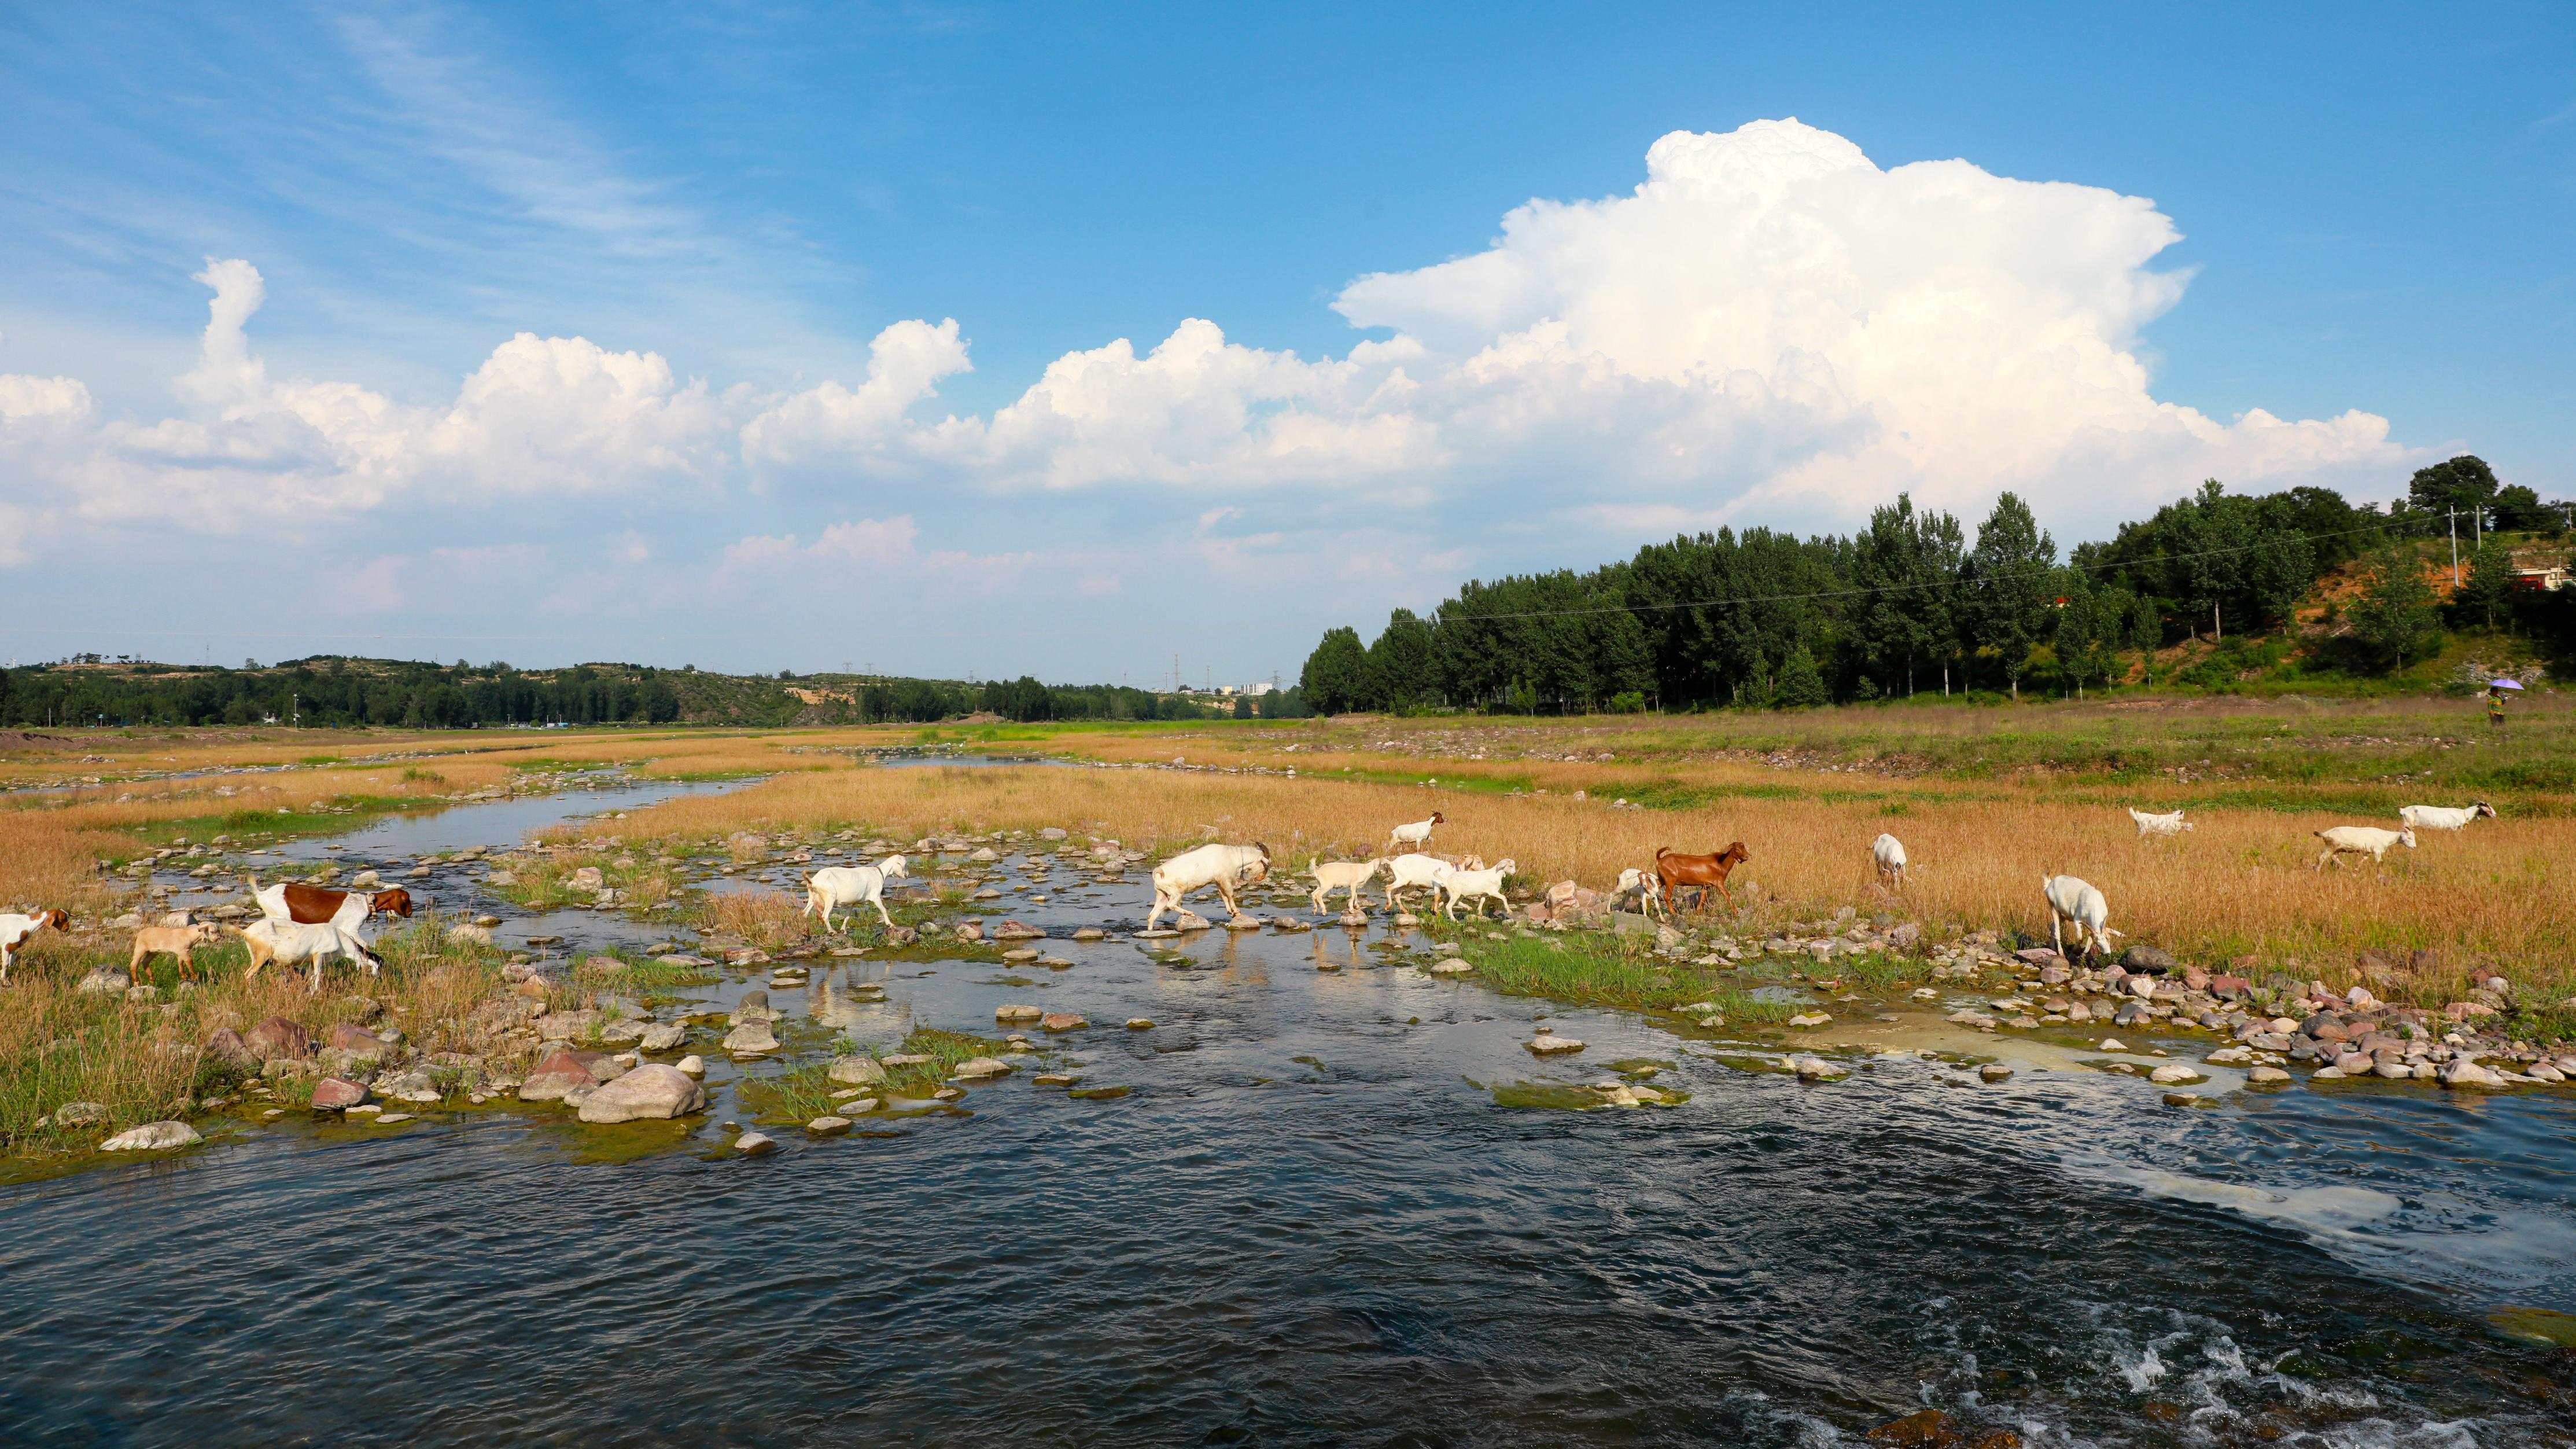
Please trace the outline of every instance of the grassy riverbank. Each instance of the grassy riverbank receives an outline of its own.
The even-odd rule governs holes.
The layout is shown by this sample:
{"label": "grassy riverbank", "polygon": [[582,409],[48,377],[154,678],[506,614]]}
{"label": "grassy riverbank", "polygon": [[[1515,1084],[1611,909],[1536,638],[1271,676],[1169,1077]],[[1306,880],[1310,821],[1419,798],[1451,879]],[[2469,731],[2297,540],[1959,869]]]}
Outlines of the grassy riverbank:
{"label": "grassy riverbank", "polygon": [[[2576,795],[2576,709],[2547,691],[2525,701],[2499,738],[2460,700],[2161,699],[1999,707],[1929,702],[1783,714],[1561,719],[1391,719],[949,730],[879,729],[337,738],[207,744],[98,741],[99,761],[0,761],[8,768],[111,776],[121,769],[274,765],[289,751],[333,761],[278,774],[86,785],[60,796],[15,797],[1,894],[93,916],[119,902],[92,862],[130,856],[141,833],[207,814],[206,796],[225,786],[273,791],[301,811],[337,798],[449,799],[519,769],[617,762],[645,775],[767,775],[728,795],[679,798],[618,821],[619,846],[565,858],[526,888],[551,900],[584,862],[639,899],[673,889],[672,866],[747,833],[858,832],[904,841],[937,832],[1051,827],[1163,849],[1214,838],[1266,841],[1289,876],[1310,860],[1371,852],[1389,824],[1444,810],[1438,849],[1515,860],[1523,877],[1605,885],[1664,846],[1693,851],[1746,842],[1738,892],[1767,913],[1820,915],[1845,904],[1922,921],[1929,932],[2047,930],[2038,877],[2068,871],[2102,886],[2125,937],[2208,963],[2350,980],[2364,952],[2398,967],[2373,989],[2428,1004],[2459,998],[2484,971],[2501,971],[2533,1003],[2576,997],[2576,875],[2563,868]],[[2338,824],[2394,825],[2399,803],[2460,803],[2489,798],[2503,817],[2393,851],[2384,864],[2315,870],[2315,830]],[[930,742],[1056,754],[1122,769],[864,769],[865,753]],[[723,929],[760,943],[802,940],[792,898],[756,892],[709,903]],[[1901,836],[1916,864],[1905,892],[1887,895],[1872,880],[1865,845],[1883,829]],[[2123,808],[2188,809],[2198,828],[2176,840],[2140,841]]]}

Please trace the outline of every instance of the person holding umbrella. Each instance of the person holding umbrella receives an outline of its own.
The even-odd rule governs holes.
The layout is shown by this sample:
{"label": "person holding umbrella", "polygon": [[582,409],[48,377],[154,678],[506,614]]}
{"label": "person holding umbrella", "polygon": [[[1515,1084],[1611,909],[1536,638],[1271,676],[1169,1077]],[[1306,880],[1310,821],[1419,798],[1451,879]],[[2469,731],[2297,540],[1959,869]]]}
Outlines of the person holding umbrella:
{"label": "person holding umbrella", "polygon": [[2499,730],[2505,726],[2505,690],[2520,691],[2525,687],[2517,681],[2505,678],[2493,679],[2488,688],[2488,711],[2491,725]]}

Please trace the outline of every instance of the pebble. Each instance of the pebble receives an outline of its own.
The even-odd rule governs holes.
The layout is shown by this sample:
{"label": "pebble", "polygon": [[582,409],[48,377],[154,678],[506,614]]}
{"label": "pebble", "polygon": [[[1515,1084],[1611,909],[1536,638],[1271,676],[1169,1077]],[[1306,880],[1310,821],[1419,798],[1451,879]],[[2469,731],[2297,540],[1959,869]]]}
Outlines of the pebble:
{"label": "pebble", "polygon": [[1988,1083],[1998,1083],[2009,1079],[2014,1074],[2011,1068],[2000,1063],[1987,1063],[1980,1066],[1979,1075],[1982,1080]]}

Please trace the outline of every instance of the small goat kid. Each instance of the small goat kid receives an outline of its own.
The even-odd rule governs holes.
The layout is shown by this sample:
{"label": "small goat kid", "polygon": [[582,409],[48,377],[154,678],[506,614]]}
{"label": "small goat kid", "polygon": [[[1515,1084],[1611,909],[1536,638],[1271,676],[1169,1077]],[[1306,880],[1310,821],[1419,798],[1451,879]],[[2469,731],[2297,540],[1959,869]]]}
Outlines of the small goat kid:
{"label": "small goat kid", "polygon": [[69,917],[64,910],[57,908],[38,911],[34,914],[0,913],[0,984],[5,984],[13,954],[42,928],[50,927],[59,932],[67,932]]}
{"label": "small goat kid", "polygon": [[1509,916],[1510,906],[1502,884],[1516,868],[1515,860],[1505,858],[1489,869],[1464,869],[1452,867],[1443,870],[1437,880],[1444,896],[1443,910],[1448,919],[1456,921],[1455,906],[1462,901],[1475,900],[1475,915],[1482,919],[1485,900],[1489,899],[1497,903],[1505,916]]}
{"label": "small goat kid", "polygon": [[211,922],[178,927],[144,927],[136,931],[128,968],[129,976],[139,975],[140,969],[150,957],[156,954],[169,954],[176,958],[181,976],[189,980],[197,979],[192,957],[193,948],[203,945],[210,945],[220,938],[220,928]]}
{"label": "small goat kid", "polygon": [[1418,852],[1397,856],[1387,861],[1385,866],[1387,878],[1384,888],[1384,907],[1391,910],[1396,908],[1402,892],[1418,889],[1438,891],[1441,873],[1453,869],[1482,869],[1482,860],[1472,855],[1454,863],[1437,856]]}
{"label": "small goat kid", "polygon": [[1211,843],[1177,855],[1157,866],[1152,876],[1156,896],[1145,927],[1153,930],[1163,914],[1180,911],[1183,898],[1192,890],[1211,885],[1216,888],[1232,918],[1242,917],[1235,893],[1239,887],[1267,878],[1272,854],[1266,844],[1240,846]]}
{"label": "small goat kid", "polygon": [[2393,831],[2372,827],[2340,826],[2314,832],[2315,837],[2327,843],[2314,868],[2320,871],[2328,860],[2333,860],[2340,869],[2345,854],[2368,854],[2376,865],[2384,862],[2384,855],[2391,848],[2400,844],[2409,849],[2416,848],[2417,842],[2413,827]]}
{"label": "small goat kid", "polygon": [[2139,811],[2132,807],[2127,812],[2134,821],[2139,837],[2170,836],[2195,829],[2195,824],[2184,819],[2185,811],[2180,809],[2164,814],[2154,814]]}
{"label": "small goat kid", "polygon": [[828,867],[814,872],[806,881],[806,903],[800,914],[820,914],[826,931],[837,929],[832,915],[837,906],[867,904],[875,906],[888,930],[894,926],[881,898],[886,880],[907,878],[907,863],[904,855],[890,855],[875,864],[852,867]]}
{"label": "small goat kid", "polygon": [[1908,862],[1905,849],[1901,842],[1890,833],[1881,833],[1872,843],[1870,848],[1880,884],[1899,891],[1904,888]]}
{"label": "small goat kid", "polygon": [[1662,913],[1663,903],[1659,880],[1651,873],[1631,867],[1622,869],[1613,898],[1614,902],[1624,901],[1632,896],[1636,897],[1643,913],[1652,918]]}
{"label": "small goat kid", "polygon": [[2443,807],[2420,805],[2403,806],[2398,813],[2403,825],[2410,829],[2459,831],[2478,818],[2495,818],[2497,813],[2488,802],[2479,801],[2468,807]]}
{"label": "small goat kid", "polygon": [[1445,822],[1445,816],[1436,811],[1425,820],[1399,825],[1391,829],[1388,844],[1392,851],[1418,851],[1427,843],[1434,828]]}
{"label": "small goat kid", "polygon": [[2110,938],[2122,934],[2107,927],[2107,903],[2102,893],[2088,882],[2069,875],[2043,876],[2043,892],[2052,913],[2052,939],[2060,957],[2064,956],[2063,925],[2073,924],[2080,950],[2085,955],[2109,951]]}
{"label": "small goat kid", "polygon": [[1362,861],[1334,862],[1310,861],[1308,873],[1317,882],[1311,894],[1313,912],[1326,914],[1326,902],[1331,892],[1339,888],[1346,891],[1346,909],[1363,911],[1362,888],[1389,864],[1385,858],[1377,857]]}

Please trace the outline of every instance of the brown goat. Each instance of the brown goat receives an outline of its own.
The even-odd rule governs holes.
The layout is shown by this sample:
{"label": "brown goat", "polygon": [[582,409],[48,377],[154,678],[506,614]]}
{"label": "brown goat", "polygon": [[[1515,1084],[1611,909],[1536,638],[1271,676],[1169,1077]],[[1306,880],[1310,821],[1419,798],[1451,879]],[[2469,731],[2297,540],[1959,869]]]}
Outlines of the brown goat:
{"label": "brown goat", "polygon": [[[293,882],[283,883],[284,899],[291,921],[303,924],[319,924],[333,921],[354,892],[320,888]],[[369,915],[387,914],[408,918],[412,913],[412,901],[407,889],[395,887],[365,895]]]}
{"label": "brown goat", "polygon": [[1749,858],[1749,850],[1738,840],[1716,854],[1692,855],[1674,853],[1669,847],[1659,848],[1656,855],[1655,873],[1668,908],[1679,908],[1681,901],[1677,891],[1693,886],[1700,890],[1698,909],[1705,911],[1706,891],[1713,886],[1733,905],[1728,877],[1733,867]]}
{"label": "brown goat", "polygon": [[153,954],[170,954],[176,958],[181,976],[189,981],[197,978],[191,954],[196,946],[213,944],[220,936],[220,929],[211,922],[178,927],[143,927],[135,933],[128,975],[138,976],[143,965]]}

